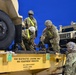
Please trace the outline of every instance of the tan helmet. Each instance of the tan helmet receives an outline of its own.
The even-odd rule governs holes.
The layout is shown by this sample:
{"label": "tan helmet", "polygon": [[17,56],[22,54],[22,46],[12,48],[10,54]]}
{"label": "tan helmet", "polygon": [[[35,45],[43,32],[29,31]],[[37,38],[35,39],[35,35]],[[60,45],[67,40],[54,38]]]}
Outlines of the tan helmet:
{"label": "tan helmet", "polygon": [[76,43],[72,42],[69,42],[65,45],[67,46],[67,50],[72,50],[76,51]]}
{"label": "tan helmet", "polygon": [[46,20],[45,23],[46,26],[51,26],[52,25],[52,21],[50,20]]}
{"label": "tan helmet", "polygon": [[32,26],[28,28],[30,29],[29,30],[33,33],[35,33],[35,28],[36,27]]}
{"label": "tan helmet", "polygon": [[33,15],[34,15],[34,12],[31,10],[29,10],[28,12],[29,16],[30,14]]}

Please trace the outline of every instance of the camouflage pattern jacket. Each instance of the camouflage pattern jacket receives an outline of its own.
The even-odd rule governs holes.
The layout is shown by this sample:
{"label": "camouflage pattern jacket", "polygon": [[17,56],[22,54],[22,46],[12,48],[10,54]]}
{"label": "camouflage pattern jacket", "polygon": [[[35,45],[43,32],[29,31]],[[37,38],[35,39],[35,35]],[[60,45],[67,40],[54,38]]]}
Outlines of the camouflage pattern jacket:
{"label": "camouflage pattern jacket", "polygon": [[51,43],[52,42],[56,41],[54,42],[58,41],[58,43],[60,39],[57,28],[53,25],[52,26],[49,30],[46,28],[43,30],[43,33],[41,37],[41,41],[44,41],[45,37],[47,39],[51,39]]}
{"label": "camouflage pattern jacket", "polygon": [[71,53],[67,54],[67,59],[65,65],[65,72],[64,70],[65,74],[63,75],[76,75],[76,52]]}
{"label": "camouflage pattern jacket", "polygon": [[25,28],[27,29],[31,26],[34,26],[36,29],[37,31],[37,22],[35,18],[33,17],[31,20],[30,17],[28,17],[24,19]]}
{"label": "camouflage pattern jacket", "polygon": [[34,43],[35,35],[36,34],[30,33],[28,29],[24,29],[26,30],[22,30],[22,38],[28,41],[29,42]]}

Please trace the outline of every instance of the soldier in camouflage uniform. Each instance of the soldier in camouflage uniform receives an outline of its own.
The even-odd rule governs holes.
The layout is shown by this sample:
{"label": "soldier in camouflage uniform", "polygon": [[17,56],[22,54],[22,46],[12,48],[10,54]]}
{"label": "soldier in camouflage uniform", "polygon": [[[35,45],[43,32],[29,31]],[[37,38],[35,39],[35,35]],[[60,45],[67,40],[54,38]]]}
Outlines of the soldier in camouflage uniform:
{"label": "soldier in camouflage uniform", "polygon": [[31,26],[34,26],[36,31],[35,32],[36,37],[37,35],[37,22],[35,18],[33,17],[34,13],[32,10],[29,10],[28,15],[28,17],[24,19],[25,28],[27,29]]}
{"label": "soldier in camouflage uniform", "polygon": [[76,44],[74,42],[70,42],[68,43],[67,44],[67,59],[65,65],[64,71],[64,75],[76,75]]}
{"label": "soldier in camouflage uniform", "polygon": [[22,49],[26,51],[27,50],[33,50],[34,52],[34,45],[35,33],[35,27],[32,26],[27,29],[23,30],[22,31],[22,37],[23,39],[21,44],[22,48]]}
{"label": "soldier in camouflage uniform", "polygon": [[55,52],[55,53],[59,53],[60,52],[60,48],[59,43],[60,40],[57,28],[54,26],[50,20],[46,20],[45,23],[46,27],[43,31],[43,33],[40,40],[42,42],[45,44],[48,44],[49,48],[51,44],[52,46],[52,47]]}

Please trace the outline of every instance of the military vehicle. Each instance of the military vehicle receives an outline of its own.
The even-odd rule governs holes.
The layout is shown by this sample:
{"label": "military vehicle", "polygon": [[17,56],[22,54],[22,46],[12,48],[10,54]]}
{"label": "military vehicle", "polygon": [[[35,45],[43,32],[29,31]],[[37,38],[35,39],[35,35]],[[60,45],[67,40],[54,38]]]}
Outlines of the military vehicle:
{"label": "military vehicle", "polygon": [[66,43],[70,42],[71,41],[76,43],[76,22],[74,22],[72,21],[70,25],[64,26],[60,25],[59,36],[60,34],[60,44],[61,48],[66,48]]}
{"label": "military vehicle", "polygon": [[16,38],[16,42],[22,41],[19,39],[21,39],[21,35],[20,37],[22,29],[21,30],[22,18],[19,14],[18,11],[18,1],[16,0],[0,0],[0,49],[7,49],[14,39],[14,36]]}

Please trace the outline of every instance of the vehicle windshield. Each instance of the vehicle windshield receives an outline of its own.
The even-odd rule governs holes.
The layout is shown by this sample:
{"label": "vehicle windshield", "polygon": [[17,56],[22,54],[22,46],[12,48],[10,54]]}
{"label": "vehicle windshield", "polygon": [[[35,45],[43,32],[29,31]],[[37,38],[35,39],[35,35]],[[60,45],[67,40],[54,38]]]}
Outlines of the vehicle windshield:
{"label": "vehicle windshield", "polygon": [[70,28],[68,28],[62,29],[62,32],[65,32],[74,31],[74,28],[72,27]]}

